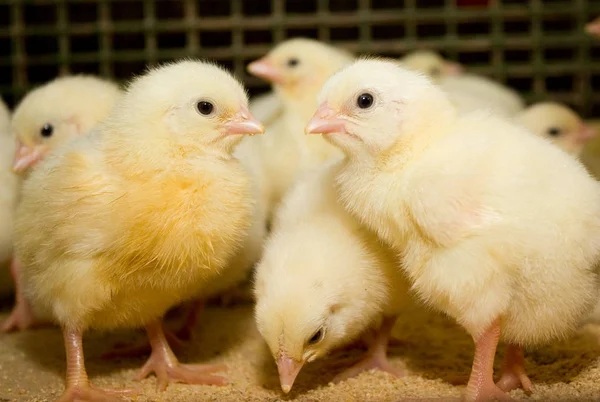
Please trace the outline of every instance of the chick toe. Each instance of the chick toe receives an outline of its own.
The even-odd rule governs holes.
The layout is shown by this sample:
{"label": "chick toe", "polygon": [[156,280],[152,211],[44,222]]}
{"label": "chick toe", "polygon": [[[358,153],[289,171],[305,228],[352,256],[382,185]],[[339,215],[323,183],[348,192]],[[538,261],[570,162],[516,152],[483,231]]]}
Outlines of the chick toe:
{"label": "chick toe", "polygon": [[505,352],[505,356],[503,366],[502,375],[497,384],[499,388],[506,392],[516,389],[521,386],[527,394],[532,394],[532,384],[525,371],[524,366],[524,355],[522,347],[514,345],[508,345]]}

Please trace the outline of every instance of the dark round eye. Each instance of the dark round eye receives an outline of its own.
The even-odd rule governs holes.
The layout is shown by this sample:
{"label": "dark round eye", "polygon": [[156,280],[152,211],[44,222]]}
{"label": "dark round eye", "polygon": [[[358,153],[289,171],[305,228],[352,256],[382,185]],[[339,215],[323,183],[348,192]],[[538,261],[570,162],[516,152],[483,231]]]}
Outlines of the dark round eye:
{"label": "dark round eye", "polygon": [[296,58],[291,58],[287,61],[287,65],[290,67],[294,67],[298,65],[299,64],[299,60]]}
{"label": "dark round eye", "polygon": [[441,73],[440,69],[436,67],[434,67],[433,69],[432,67],[431,74],[433,76],[439,76]]}
{"label": "dark round eye", "polygon": [[209,115],[213,112],[214,108],[213,104],[211,102],[205,101],[199,101],[197,104],[197,108],[199,112],[203,115]]}
{"label": "dark round eye", "polygon": [[321,341],[324,333],[322,329],[317,330],[308,341],[308,344],[311,345],[315,344]]}
{"label": "dark round eye", "polygon": [[373,105],[374,99],[372,95],[367,93],[362,93],[364,94],[359,95],[357,99],[357,104],[359,108],[363,109],[367,109]]}
{"label": "dark round eye", "polygon": [[547,130],[548,135],[553,136],[559,136],[561,133],[561,129],[560,129],[556,127],[552,127]]}
{"label": "dark round eye", "polygon": [[44,125],[41,129],[40,134],[44,137],[48,137],[52,136],[53,132],[54,129],[52,125],[47,123],[48,124],[44,124]]}

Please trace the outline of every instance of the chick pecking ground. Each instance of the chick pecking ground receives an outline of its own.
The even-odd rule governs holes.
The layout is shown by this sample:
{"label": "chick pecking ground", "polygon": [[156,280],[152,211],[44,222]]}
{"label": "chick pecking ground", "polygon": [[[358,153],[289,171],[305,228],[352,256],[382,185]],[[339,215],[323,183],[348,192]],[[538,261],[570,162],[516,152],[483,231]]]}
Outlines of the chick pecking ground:
{"label": "chick pecking ground", "polygon": [[[136,384],[143,389],[136,402],[157,401],[181,402],[186,401],[365,401],[440,400],[459,397],[464,386],[451,384],[469,375],[473,353],[473,343],[467,334],[451,320],[414,303],[398,321],[393,334],[399,341],[390,350],[391,360],[395,367],[406,369],[406,377],[398,378],[379,372],[366,372],[355,378],[336,385],[329,383],[337,372],[360,359],[363,350],[358,346],[339,351],[324,359],[307,365],[299,375],[290,394],[285,395],[280,391],[276,366],[256,328],[251,305],[238,305],[227,308],[211,307],[202,312],[191,343],[177,354],[182,362],[225,363],[230,384],[224,387],[171,384],[163,394],[156,391],[156,379],[152,376]],[[518,389],[509,395],[517,400],[568,401],[600,400],[600,326],[587,325],[567,340],[526,353],[526,367],[534,384],[534,392],[530,397]],[[24,332],[0,335],[0,401],[54,401],[63,392],[65,363],[63,342],[59,329],[51,327]],[[96,386],[126,387],[136,385],[132,379],[146,357],[115,360],[105,360],[100,356],[119,343],[144,340],[143,331],[124,331],[116,333],[101,333],[90,331],[84,341],[88,373]],[[6,319],[7,302],[0,319]],[[501,348],[495,361],[501,362]],[[169,323],[176,324],[177,316]]]}

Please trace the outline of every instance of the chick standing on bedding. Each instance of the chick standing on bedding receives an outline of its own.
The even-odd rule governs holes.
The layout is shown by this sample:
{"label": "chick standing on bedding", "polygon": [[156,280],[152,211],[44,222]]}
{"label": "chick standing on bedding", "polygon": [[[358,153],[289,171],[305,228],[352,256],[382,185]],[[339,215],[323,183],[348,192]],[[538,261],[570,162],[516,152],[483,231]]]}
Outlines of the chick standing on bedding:
{"label": "chick standing on bedding", "polygon": [[[26,175],[31,168],[49,153],[89,130],[108,115],[121,93],[117,85],[109,81],[92,76],[82,75],[60,77],[29,92],[15,109],[12,119],[12,129],[18,140],[16,155],[13,150],[14,171]],[[19,264],[17,259],[12,259],[11,270],[15,281],[16,295],[15,306],[10,316],[0,327],[0,331],[22,330],[42,323],[42,321],[33,316],[28,302],[23,294],[19,277]]]}
{"label": "chick standing on bedding", "polygon": [[401,370],[395,368],[387,361],[386,352],[393,325],[408,299],[408,286],[396,263],[393,252],[381,244],[374,234],[361,227],[337,202],[334,186],[334,178],[339,168],[339,161],[318,170],[308,173],[298,181],[284,198],[275,218],[272,234],[265,247],[264,255],[256,270],[255,290],[257,301],[255,314],[258,328],[268,345],[277,363],[281,386],[284,392],[289,392],[296,377],[304,364],[322,357],[335,348],[349,343],[370,328],[374,329],[367,356],[364,360],[336,377],[337,381],[352,377],[365,370],[376,368],[401,376]]}
{"label": "chick standing on bedding", "polygon": [[167,309],[198,294],[208,281],[220,274],[220,270],[237,249],[250,224],[252,205],[249,177],[230,153],[243,134],[262,133],[262,125],[248,112],[246,95],[241,85],[222,69],[207,63],[184,61],[154,69],[133,81],[108,118],[89,134],[71,142],[50,156],[34,170],[23,186],[23,200],[19,205],[16,226],[16,253],[23,263],[23,280],[33,306],[48,309],[62,326],[67,354],[67,388],[60,401],[84,400],[103,401],[114,392],[95,389],[89,385],[83,361],[82,333],[89,328],[107,329],[145,326],[152,346],[152,354],[136,378],[142,379],[154,371],[161,390],[171,381],[202,384],[223,384],[223,378],[207,374],[221,367],[180,364],[166,342],[161,318]]}
{"label": "chick standing on bedding", "polygon": [[[546,141],[503,119],[479,112],[459,117],[445,94],[422,75],[401,68],[397,63],[363,59],[335,75],[326,83],[319,98],[320,106],[307,127],[308,133],[319,133],[345,151],[348,160],[335,180],[343,206],[400,253],[402,265],[417,294],[426,302],[456,319],[475,340],[475,357],[466,395],[468,400],[509,399],[505,392],[520,386],[529,391],[531,384],[524,370],[523,347],[543,343],[567,335],[589,312],[598,295],[594,266],[600,256],[600,186],[577,160]],[[508,343],[502,377],[496,386],[493,381],[493,360],[500,336]]]}
{"label": "chick standing on bedding", "polygon": [[[11,291],[11,283],[8,273],[8,269],[2,269],[9,266],[11,261],[13,245],[13,222],[18,195],[19,181],[18,176],[12,171],[12,167],[16,145],[16,140],[11,133],[10,126],[10,114],[8,109],[0,97],[0,185],[1,189],[0,196],[0,226],[2,229],[0,232],[0,269],[0,295],[4,296],[6,292]],[[11,268],[15,266],[11,264]]]}
{"label": "chick standing on bedding", "polygon": [[353,60],[353,55],[315,40],[302,38],[296,38],[280,43],[264,57],[249,64],[248,72],[272,82],[275,92],[282,102],[282,115],[267,129],[267,135],[248,145],[242,143],[241,147],[246,146],[250,149],[243,150],[240,159],[251,158],[258,159],[264,174],[266,185],[261,198],[266,206],[269,221],[282,196],[293,183],[299,173],[305,170],[319,166],[327,161],[341,156],[341,152],[321,138],[311,138],[304,135],[304,127],[310,118],[316,107],[316,97],[325,80],[339,69]]}
{"label": "chick standing on bedding", "polygon": [[596,135],[595,130],[584,123],[580,117],[572,110],[566,106],[561,104],[549,102],[544,102],[535,104],[527,108],[516,116],[516,121],[523,126],[535,134],[543,138],[546,138],[573,156],[579,156],[587,142]]}

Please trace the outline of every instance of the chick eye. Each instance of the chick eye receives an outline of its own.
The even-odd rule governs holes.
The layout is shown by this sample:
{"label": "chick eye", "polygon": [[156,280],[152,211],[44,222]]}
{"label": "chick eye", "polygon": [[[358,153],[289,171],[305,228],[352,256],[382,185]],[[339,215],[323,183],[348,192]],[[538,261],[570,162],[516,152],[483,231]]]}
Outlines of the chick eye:
{"label": "chick eye", "polygon": [[197,108],[199,112],[203,115],[209,115],[213,112],[214,108],[213,104],[211,102],[205,101],[199,101],[197,104]]}
{"label": "chick eye", "polygon": [[431,74],[433,76],[439,76],[441,72],[439,68],[435,67],[433,69],[432,67]]}
{"label": "chick eye", "polygon": [[559,136],[561,133],[561,129],[560,129],[556,127],[552,127],[548,129],[547,132],[550,136]]}
{"label": "chick eye", "polygon": [[359,95],[357,99],[357,104],[359,108],[363,109],[367,109],[371,107],[373,105],[374,99],[372,95],[367,93],[362,93],[364,94]]}
{"label": "chick eye", "polygon": [[287,61],[287,65],[290,67],[294,67],[298,65],[299,64],[299,60],[296,58],[291,58]]}
{"label": "chick eye", "polygon": [[314,333],[308,341],[309,346],[310,345],[313,345],[319,342],[323,339],[324,332],[323,329],[319,329]]}
{"label": "chick eye", "polygon": [[49,137],[52,136],[54,128],[53,127],[51,124],[46,123],[41,129],[40,132],[41,136],[45,137]]}

